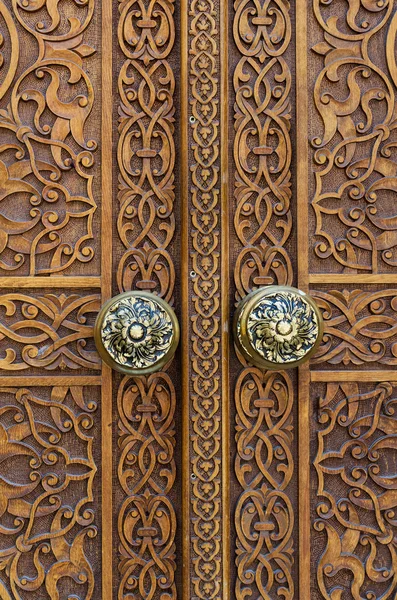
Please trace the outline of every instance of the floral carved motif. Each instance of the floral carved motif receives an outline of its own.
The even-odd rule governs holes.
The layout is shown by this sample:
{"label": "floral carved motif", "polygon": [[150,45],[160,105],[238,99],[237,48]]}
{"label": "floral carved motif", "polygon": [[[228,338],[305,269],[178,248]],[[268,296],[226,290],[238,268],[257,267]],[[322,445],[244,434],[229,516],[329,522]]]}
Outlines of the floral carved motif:
{"label": "floral carved motif", "polygon": [[317,474],[317,496],[315,500],[316,519],[313,526],[318,533],[316,549],[320,551],[320,556],[316,556],[318,586],[323,598],[394,598],[397,591],[397,563],[396,526],[397,489],[395,472],[397,423],[396,416],[397,398],[393,386],[386,382],[375,385],[352,383],[327,383],[315,398],[318,424],[317,451],[314,463]]}
{"label": "floral carved motif", "polygon": [[[395,56],[397,17],[392,14],[394,3],[388,0],[376,3],[350,0],[346,4],[336,0],[325,2],[314,0],[313,10],[321,32],[321,41],[311,48],[321,60],[322,67],[315,80],[314,91],[314,104],[320,118],[321,131],[313,137],[315,172],[315,192],[312,202],[315,218],[315,241],[313,249],[317,258],[315,270],[324,270],[324,259],[330,259],[336,272],[381,273],[397,266],[397,230],[394,206],[394,200],[397,189],[397,125],[395,114],[397,75]],[[386,49],[386,56],[382,59],[383,52],[376,52],[381,46]]]}
{"label": "floral carved motif", "polygon": [[[0,61],[0,193],[0,273],[6,274],[11,271],[19,275],[36,275],[60,273],[78,273],[79,263],[91,262],[95,253],[93,238],[93,219],[97,207],[93,193],[93,170],[96,141],[88,137],[86,127],[94,102],[94,91],[84,63],[96,50],[83,40],[92,18],[95,2],[73,3],[73,10],[66,19],[63,5],[48,0],[43,2],[15,2],[12,10],[7,3],[0,3],[0,28],[4,24],[3,49],[10,49],[8,61]],[[34,60],[16,77],[17,68],[21,58],[20,38],[28,40]]]}
{"label": "floral carved motif", "polygon": [[103,321],[101,335],[105,348],[115,361],[123,365],[138,367],[149,367],[163,358],[171,346],[173,339],[173,325],[170,317],[164,308],[158,303],[150,299],[139,297],[132,297],[122,299],[110,307]]}
{"label": "floral carved motif", "polygon": [[94,491],[97,468],[93,454],[96,425],[97,394],[87,387],[72,386],[65,387],[41,388],[37,391],[23,388],[0,388],[0,449],[0,530],[2,543],[0,551],[0,597],[5,600],[26,600],[38,598],[53,600],[66,596],[81,600],[94,600],[98,579],[98,570],[94,576],[93,563],[95,555],[91,556],[93,540],[97,536],[96,515],[94,508]]}

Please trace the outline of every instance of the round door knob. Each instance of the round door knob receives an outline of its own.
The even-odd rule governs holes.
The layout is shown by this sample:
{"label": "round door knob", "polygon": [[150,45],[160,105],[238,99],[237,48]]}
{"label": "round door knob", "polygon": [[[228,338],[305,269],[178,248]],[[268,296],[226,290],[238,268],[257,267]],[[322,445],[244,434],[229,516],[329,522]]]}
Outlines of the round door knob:
{"label": "round door knob", "polygon": [[169,360],[173,357],[179,341],[179,324],[174,312],[167,302],[155,295],[147,292],[130,291],[116,296],[104,304],[97,316],[94,331],[94,337],[97,349],[102,359],[115,370],[134,376],[145,375],[162,369]]}
{"label": "round door knob", "polygon": [[322,316],[314,300],[302,291],[295,288],[285,286],[269,286],[257,290],[246,296],[238,305],[234,320],[234,334],[237,347],[245,358],[252,364],[261,368],[278,370],[292,368],[298,366],[309,359],[313,355],[321,341],[323,330]]}

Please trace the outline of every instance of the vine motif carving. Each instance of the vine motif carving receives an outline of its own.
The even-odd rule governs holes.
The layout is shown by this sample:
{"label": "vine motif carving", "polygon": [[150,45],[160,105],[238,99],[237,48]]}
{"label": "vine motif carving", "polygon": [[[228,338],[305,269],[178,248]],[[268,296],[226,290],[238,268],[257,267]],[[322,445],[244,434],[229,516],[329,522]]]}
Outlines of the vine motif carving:
{"label": "vine motif carving", "polygon": [[119,566],[122,577],[117,598],[139,598],[150,600],[157,598],[176,600],[175,571],[175,546],[176,514],[169,495],[175,482],[175,463],[174,456],[175,434],[174,428],[175,392],[171,379],[166,373],[157,373],[148,377],[134,378],[125,377],[120,386],[118,395],[119,435],[119,445],[121,456],[118,467],[118,477],[125,495],[119,514],[118,523],[121,560]]}
{"label": "vine motif carving", "polygon": [[[96,205],[92,190],[95,141],[85,138],[85,125],[92,110],[94,99],[93,87],[82,62],[96,51],[82,38],[91,21],[94,8],[93,0],[81,3],[73,3],[73,16],[69,14],[68,25],[59,5],[48,0],[41,2],[26,2],[17,0],[11,14],[4,2],[0,3],[0,24],[3,18],[6,34],[2,42],[11,45],[10,58],[5,65],[0,63],[0,98],[4,99],[0,111],[0,133],[2,140],[0,151],[0,271],[12,271],[24,275],[35,275],[78,272],[77,264],[92,261],[95,252],[92,227]],[[14,80],[20,58],[19,41],[20,26],[31,36],[31,49],[38,47],[37,59]]]}
{"label": "vine motif carving", "polygon": [[33,368],[44,368],[48,370],[63,369],[101,369],[100,362],[94,347],[86,349],[87,342],[93,339],[93,323],[100,306],[100,295],[60,294],[61,295],[49,294],[37,297],[20,293],[8,293],[0,296],[0,370],[17,371]]}
{"label": "vine motif carving", "polygon": [[86,387],[63,387],[42,388],[38,391],[20,388],[0,388],[0,448],[0,531],[3,543],[0,552],[0,596],[5,600],[24,600],[38,598],[60,599],[60,590],[68,590],[76,600],[89,600],[94,598],[95,580],[87,541],[97,535],[93,505],[94,495],[94,479],[97,469],[93,455],[97,404]]}
{"label": "vine motif carving", "polygon": [[190,351],[191,402],[190,406],[191,440],[190,460],[193,475],[190,488],[191,514],[190,552],[193,568],[191,595],[197,598],[219,600],[222,596],[221,508],[222,504],[220,423],[221,419],[221,401],[220,334],[219,327],[221,300],[220,281],[220,189],[219,170],[220,166],[219,95],[219,11],[212,0],[193,0],[189,6],[188,30],[190,123],[189,141],[193,154],[189,184],[190,194],[190,267],[195,275],[190,281],[190,294],[194,305],[190,319],[190,333],[192,344]]}
{"label": "vine motif carving", "polygon": [[[337,271],[346,273],[363,272],[378,273],[388,271],[397,265],[397,230],[394,207],[394,196],[397,190],[397,138],[395,113],[397,74],[395,55],[397,20],[395,13],[392,19],[393,1],[369,3],[362,1],[349,0],[338,18],[334,17],[338,0],[327,2],[315,0],[313,6],[315,16],[321,29],[323,40],[311,49],[323,59],[323,67],[315,82],[314,103],[322,122],[323,134],[313,137],[314,161],[318,168],[315,174],[316,186],[312,204],[315,216],[315,232],[317,239],[313,249],[318,259],[332,259]],[[370,55],[379,44],[375,40],[387,29],[387,39],[379,37],[380,44],[386,49],[386,59],[382,65],[374,63]],[[319,260],[315,269],[322,269]]]}
{"label": "vine motif carving", "polygon": [[[241,248],[236,261],[234,273],[237,302],[258,287],[271,284],[288,285],[293,284],[293,267],[286,246],[292,232],[291,191],[291,169],[290,108],[291,75],[286,56],[291,41],[291,25],[288,1],[236,0],[234,4],[234,41],[241,57],[234,71],[235,113],[234,159],[235,165],[235,207],[234,226]],[[235,392],[237,412],[237,454],[235,462],[236,475],[243,490],[239,498],[235,516],[237,535],[237,574],[235,590],[237,600],[242,600],[250,595],[275,599],[281,595],[288,600],[292,600],[295,593],[292,576],[293,554],[293,514],[288,487],[294,472],[294,462],[291,454],[293,387],[288,374],[264,373],[252,367],[246,367],[240,373]]]}
{"label": "vine motif carving", "polygon": [[119,199],[120,207],[117,223],[118,232],[125,249],[118,266],[117,279],[120,292],[135,289],[156,292],[168,302],[172,300],[175,276],[173,261],[167,249],[175,233],[174,198],[174,171],[175,157],[173,116],[175,111],[173,98],[175,87],[174,75],[167,58],[174,44],[173,0],[157,0],[153,2],[127,1],[120,2],[119,42],[126,59],[119,72],[119,129],[118,152],[119,178]]}
{"label": "vine motif carving", "polygon": [[285,373],[266,372],[252,367],[243,370],[238,379],[235,392],[237,415],[236,439],[237,443],[236,472],[240,484],[244,491],[239,497],[236,512],[237,542],[237,571],[236,598],[241,599],[251,596],[257,598],[275,598],[281,596],[292,600],[294,587],[292,577],[293,552],[292,535],[294,520],[294,512],[288,493],[294,469],[292,452],[293,430],[292,424],[293,386],[289,375]]}
{"label": "vine motif carving", "polygon": [[[174,192],[175,147],[174,142],[174,103],[175,79],[169,60],[175,41],[174,7],[173,0],[120,0],[119,7],[118,41],[124,57],[118,76],[119,108],[118,166],[119,170],[117,231],[123,246],[123,253],[117,268],[117,284],[120,291],[140,290],[156,293],[172,305],[175,280],[175,268],[169,249],[175,233]],[[167,372],[160,372],[150,377],[124,378],[118,392],[119,437],[118,478],[124,494],[118,520],[120,581],[118,587],[118,600],[133,598],[140,600],[176,600],[175,559],[176,511],[171,500],[175,481],[174,438],[175,389]]]}
{"label": "vine motif carving", "polygon": [[396,511],[397,499],[395,469],[391,469],[391,465],[395,465],[395,442],[397,431],[397,422],[395,412],[397,401],[391,383],[380,383],[375,387],[354,383],[328,383],[318,397],[317,415],[319,426],[317,435],[318,449],[314,464],[318,478],[316,520],[313,527],[321,534],[321,556],[317,561],[317,582],[323,598],[339,597],[370,598],[393,598],[397,591]]}
{"label": "vine motif carving", "polygon": [[313,360],[313,364],[323,363],[348,365],[353,364],[358,365],[377,362],[388,365],[397,365],[397,290],[387,290],[383,289],[375,292],[370,292],[358,290],[346,290],[314,291],[313,295],[323,315],[324,325],[324,334],[322,342]]}

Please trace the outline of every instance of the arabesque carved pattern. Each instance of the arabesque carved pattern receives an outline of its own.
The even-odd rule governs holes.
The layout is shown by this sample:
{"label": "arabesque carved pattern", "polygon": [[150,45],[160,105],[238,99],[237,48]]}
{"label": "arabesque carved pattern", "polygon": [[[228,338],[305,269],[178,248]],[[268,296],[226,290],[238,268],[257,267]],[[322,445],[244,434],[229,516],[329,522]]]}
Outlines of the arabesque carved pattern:
{"label": "arabesque carved pattern", "polygon": [[165,373],[157,373],[148,377],[134,378],[125,377],[120,386],[118,395],[119,435],[119,447],[121,456],[118,467],[118,475],[125,497],[119,512],[118,521],[121,560],[119,566],[122,578],[118,593],[119,600],[133,598],[147,600],[159,598],[176,600],[175,571],[175,547],[176,513],[169,496],[175,481],[175,464],[174,455],[175,435],[174,426],[175,404],[175,391],[170,377]]}
{"label": "arabesque carved pattern", "polygon": [[[61,4],[48,0],[38,2],[17,0],[11,10],[6,3],[0,2],[0,27],[4,22],[3,44],[10,44],[10,58],[5,62],[0,59],[0,138],[0,273],[6,274],[11,271],[19,275],[36,275],[60,273],[78,273],[79,263],[87,263],[93,259],[95,251],[92,226],[96,205],[92,191],[95,141],[86,137],[85,126],[93,107],[94,97],[93,87],[82,62],[96,51],[82,37],[93,18],[94,0],[73,3],[67,18]],[[20,57],[19,38],[21,27],[29,34],[31,54],[37,53],[36,59],[15,78]]]}
{"label": "arabesque carved pattern", "polygon": [[[236,0],[234,4],[234,41],[241,57],[234,71],[235,113],[234,159],[235,165],[235,207],[234,228],[241,246],[234,270],[237,301],[259,286],[274,284],[292,285],[293,269],[286,245],[292,233],[291,190],[291,158],[290,118],[291,73],[286,57],[291,38],[291,24],[288,0]],[[293,387],[289,374],[264,373],[248,366],[240,373],[235,393],[237,412],[237,438],[238,451],[235,463],[236,474],[243,491],[239,498],[235,518],[237,534],[237,576],[235,588],[236,600],[243,600],[249,596],[275,599],[281,596],[287,600],[293,600],[295,592],[292,575],[293,555],[293,541],[292,534],[294,519],[288,488],[294,473],[294,462],[291,454]]]}
{"label": "arabesque carved pattern", "polygon": [[290,127],[291,109],[290,105],[291,73],[284,55],[290,43],[291,27],[288,2],[283,0],[267,2],[259,0],[235,0],[234,40],[242,57],[234,70],[235,116],[234,158],[236,169],[235,197],[237,202],[234,218],[235,230],[243,248],[236,261],[235,278],[238,299],[259,286],[273,284],[291,284],[293,275],[291,261],[285,246],[292,229],[292,214],[290,209],[291,189],[291,150]]}
{"label": "arabesque carved pattern", "polygon": [[93,345],[91,349],[86,347],[88,342],[93,339],[93,327],[95,318],[100,306],[100,294],[87,295],[81,294],[45,294],[36,296],[16,292],[0,295],[0,370],[15,371],[44,368],[48,370],[63,369],[101,369],[100,361]]}
{"label": "arabesque carved pattern", "polygon": [[378,599],[395,598],[397,591],[397,548],[396,541],[397,525],[396,516],[397,498],[396,469],[396,448],[397,424],[396,413],[397,397],[391,384],[386,382],[375,385],[352,383],[329,383],[316,393],[316,411],[319,428],[317,435],[318,450],[314,463],[318,478],[317,495],[315,499],[316,520],[313,527],[321,534],[321,546],[318,538],[316,547],[321,554],[316,558],[318,587],[324,599],[339,598],[365,598]]}
{"label": "arabesque carved pattern", "polygon": [[193,154],[190,167],[189,191],[190,213],[190,254],[189,269],[193,274],[189,282],[189,292],[193,304],[190,319],[190,375],[191,385],[189,415],[191,423],[190,442],[190,456],[192,473],[190,492],[191,511],[190,552],[193,569],[190,586],[192,598],[218,600],[222,597],[222,542],[220,533],[222,528],[221,445],[220,434],[221,412],[221,399],[222,379],[220,358],[221,276],[220,252],[221,248],[220,187],[220,127],[219,55],[220,41],[219,29],[220,21],[219,9],[212,0],[193,0],[189,5],[188,25],[190,125],[189,130],[189,143]]}
{"label": "arabesque carved pattern", "polygon": [[[317,260],[314,269],[323,271],[325,267],[324,259],[331,259],[333,271],[349,273],[381,273],[397,266],[397,227],[395,215],[394,198],[397,191],[397,122],[395,113],[397,76],[396,47],[397,14],[392,15],[394,3],[390,0],[375,2],[348,0],[347,4],[336,0],[325,2],[314,0],[313,8],[323,39],[311,49],[323,59],[323,68],[316,78],[314,89],[314,103],[322,122],[322,131],[312,139],[314,162],[318,167],[315,174],[316,184],[312,205],[315,215],[316,242],[313,247]],[[386,60],[380,62],[381,53],[375,50],[381,46],[386,49]]]}
{"label": "arabesque carved pattern", "polygon": [[125,250],[116,272],[120,292],[135,289],[156,292],[168,302],[172,300],[175,277],[174,263],[167,249],[175,232],[174,199],[174,175],[175,151],[173,135],[174,131],[174,74],[167,59],[174,44],[173,0],[158,0],[151,2],[144,0],[125,1],[120,2],[119,42],[126,59],[120,70],[118,84],[120,98],[119,113],[118,163],[119,169],[119,200],[120,208],[117,221],[117,229]]}
{"label": "arabesque carved pattern", "polygon": [[[121,0],[119,6],[118,41],[125,59],[118,73],[119,108],[118,149],[117,157],[119,169],[117,231],[124,248],[117,269],[117,283],[119,291],[144,290],[158,294],[172,305],[175,280],[175,268],[169,249],[175,233],[174,190],[175,148],[174,141],[174,101],[175,79],[169,60],[175,41],[174,9],[173,0]],[[171,499],[175,482],[174,439],[175,387],[166,372],[160,372],[148,378],[125,378],[120,385],[118,396],[119,437],[118,476],[124,496],[119,511],[118,525],[120,581],[118,585],[118,599],[155,600],[176,599],[175,560],[176,511]]]}
{"label": "arabesque carved pattern", "polygon": [[0,388],[0,530],[2,542],[0,552],[0,597],[5,600],[26,600],[38,598],[57,600],[66,596],[78,600],[88,600],[96,598],[97,581],[94,580],[92,544],[89,540],[97,536],[96,517],[94,507],[94,480],[97,469],[93,456],[97,403],[92,389],[73,386],[34,389]]}
{"label": "arabesque carved pattern", "polygon": [[249,367],[242,371],[237,382],[235,393],[237,413],[236,439],[237,443],[236,474],[243,491],[238,500],[236,511],[237,545],[237,571],[236,598],[273,598],[282,597],[292,600],[294,587],[292,576],[293,554],[292,532],[294,523],[294,512],[288,492],[294,469],[294,462],[292,454],[293,429],[292,424],[292,409],[294,398],[293,385],[288,374],[269,371],[265,373],[259,369]]}
{"label": "arabesque carved pattern", "polygon": [[313,364],[326,363],[337,365],[361,365],[367,363],[378,363],[388,365],[397,365],[397,290],[389,289],[382,289],[372,292],[355,289],[347,290],[312,291],[313,296],[322,312],[324,323],[324,333],[322,342],[313,360]]}

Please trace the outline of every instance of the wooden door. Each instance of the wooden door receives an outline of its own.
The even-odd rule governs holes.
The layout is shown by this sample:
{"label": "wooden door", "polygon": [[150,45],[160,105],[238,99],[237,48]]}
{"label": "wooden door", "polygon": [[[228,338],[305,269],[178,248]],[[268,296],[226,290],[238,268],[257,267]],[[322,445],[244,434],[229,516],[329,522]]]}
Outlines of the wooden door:
{"label": "wooden door", "polygon": [[[260,600],[385,600],[397,597],[397,374],[397,221],[396,54],[397,4],[392,0],[235,0],[48,0],[0,0],[0,598],[23,600]],[[323,314],[324,334],[316,356],[296,369],[265,370],[251,365],[237,350],[231,335],[235,307],[253,290],[271,285],[294,286],[310,294]],[[94,323],[100,307],[113,296],[131,290],[154,293],[174,307],[182,330],[177,355],[160,372],[134,377],[114,371],[100,360],[94,341]]]}

